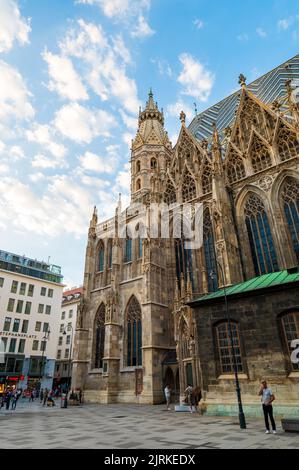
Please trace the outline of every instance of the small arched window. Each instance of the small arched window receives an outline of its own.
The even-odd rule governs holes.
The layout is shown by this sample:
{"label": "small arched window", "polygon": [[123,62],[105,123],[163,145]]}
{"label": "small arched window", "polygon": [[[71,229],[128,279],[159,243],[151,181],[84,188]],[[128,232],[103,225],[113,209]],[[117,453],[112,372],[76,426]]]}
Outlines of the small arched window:
{"label": "small arched window", "polygon": [[94,327],[95,335],[95,355],[94,366],[96,369],[103,368],[104,349],[105,343],[105,305],[102,303],[97,313],[95,320],[95,329]]}
{"label": "small arched window", "polygon": [[[240,340],[239,327],[236,322],[230,322],[231,328],[231,333],[230,337],[230,332],[229,323],[226,321],[221,323],[216,326],[217,352],[220,360],[221,374],[227,374],[234,373],[234,354],[235,356],[236,364],[238,372],[243,372],[244,370],[242,359],[241,347]],[[231,337],[233,341],[233,349],[232,346]]]}
{"label": "small arched window", "polygon": [[286,220],[292,243],[297,259],[299,264],[299,185],[298,181],[293,178],[288,177],[283,185],[281,194],[282,194],[283,207]]}
{"label": "small arched window", "polygon": [[251,194],[246,204],[244,213],[253,262],[256,276],[257,276],[278,271],[279,269],[277,258],[269,222],[265,207],[261,199],[255,194]]}
{"label": "small arched window", "polygon": [[294,363],[291,361],[291,357],[293,353],[294,349],[292,347],[292,340],[299,340],[299,311],[294,311],[281,316],[281,321],[284,335],[284,339],[285,345],[289,355],[292,369],[298,371],[299,369],[299,364]]}
{"label": "small arched window", "polygon": [[98,257],[98,270],[99,272],[103,272],[104,270],[104,247],[103,243],[101,243],[99,248]]}
{"label": "small arched window", "polygon": [[136,183],[136,191],[142,190],[141,189],[141,181],[139,178]]}
{"label": "small arched window", "polygon": [[141,169],[141,164],[139,160],[136,162],[136,172],[139,173],[140,173]]}
{"label": "small arched window", "polygon": [[142,322],[141,309],[140,305],[135,296],[133,296],[130,300],[127,307],[127,366],[129,367],[142,366]]}
{"label": "small arched window", "polygon": [[152,158],[151,161],[151,169],[153,170],[157,168],[157,160],[154,158]]}

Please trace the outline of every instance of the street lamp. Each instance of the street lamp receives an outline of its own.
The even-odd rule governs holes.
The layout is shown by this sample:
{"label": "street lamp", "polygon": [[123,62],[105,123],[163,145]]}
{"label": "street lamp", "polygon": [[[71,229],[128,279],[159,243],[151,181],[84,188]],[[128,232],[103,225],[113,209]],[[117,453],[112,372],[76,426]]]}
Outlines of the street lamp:
{"label": "street lamp", "polygon": [[[246,429],[246,422],[242,404],[241,396],[241,392],[239,383],[237,363],[236,358],[234,342],[231,325],[231,321],[228,306],[226,287],[225,277],[223,267],[219,261],[215,260],[219,267],[222,275],[224,295],[225,299],[225,307],[226,315],[228,323],[229,334],[232,352],[233,360],[233,364],[235,379],[236,390],[239,410],[239,421],[241,429]],[[211,279],[217,273],[211,272],[210,275]]]}
{"label": "street lamp", "polygon": [[[70,387],[70,383],[69,379],[71,372],[70,373],[71,365],[72,350],[73,336],[73,328],[71,324],[66,328],[72,332],[71,337],[71,341],[69,353],[68,370],[67,386],[66,391],[64,403],[64,408],[67,408],[68,405],[67,400]],[[67,333],[65,329],[64,330],[63,335],[67,335]]]}
{"label": "street lamp", "polygon": [[42,358],[40,366],[40,370],[39,385],[39,394],[41,390],[41,383],[44,371],[44,355],[46,348],[47,341],[49,340],[50,334],[50,330],[48,330],[45,334],[42,339],[44,342],[42,350]]}

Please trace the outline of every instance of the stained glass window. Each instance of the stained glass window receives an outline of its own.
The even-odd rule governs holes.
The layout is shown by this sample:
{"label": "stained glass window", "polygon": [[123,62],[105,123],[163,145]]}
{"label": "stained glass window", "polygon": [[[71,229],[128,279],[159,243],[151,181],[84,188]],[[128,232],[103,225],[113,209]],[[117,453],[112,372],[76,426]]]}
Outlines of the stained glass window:
{"label": "stained glass window", "polygon": [[249,240],[254,267],[256,276],[257,276],[278,271],[279,269],[275,248],[267,214],[266,213],[264,205],[260,198],[253,193],[249,198],[245,206],[245,219]]}
{"label": "stained glass window", "polygon": [[99,249],[98,264],[98,271],[103,272],[104,270],[104,246],[105,245],[101,244]]}
{"label": "stained glass window", "polygon": [[127,309],[127,367],[142,366],[142,326],[141,309],[140,305],[135,296],[133,296],[129,302]]}
{"label": "stained glass window", "polygon": [[209,292],[214,292],[218,289],[217,276],[217,269],[214,239],[212,223],[209,211],[208,210],[204,212],[203,227],[203,244],[205,259],[208,281],[208,288]]}
{"label": "stained glass window", "polygon": [[125,241],[125,251],[124,262],[127,263],[131,262],[132,260],[132,239],[129,237],[127,237]]}
{"label": "stained glass window", "polygon": [[103,367],[104,348],[105,344],[105,306],[106,305],[102,304],[101,305],[96,316],[95,325],[95,368],[99,369]]}
{"label": "stained glass window", "polygon": [[282,189],[282,194],[283,206],[286,219],[293,246],[297,259],[299,264],[299,183],[293,178],[288,177],[285,182]]}

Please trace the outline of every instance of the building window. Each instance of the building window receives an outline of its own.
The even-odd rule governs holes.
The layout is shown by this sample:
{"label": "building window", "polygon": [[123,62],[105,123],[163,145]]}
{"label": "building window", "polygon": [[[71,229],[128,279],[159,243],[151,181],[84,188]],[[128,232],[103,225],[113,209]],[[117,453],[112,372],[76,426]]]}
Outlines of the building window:
{"label": "building window", "polygon": [[23,310],[23,306],[24,302],[22,300],[18,300],[17,305],[16,312],[18,313],[22,313]]}
{"label": "building window", "polygon": [[45,313],[46,315],[50,315],[51,313],[51,306],[47,305],[46,304]]}
{"label": "building window", "polygon": [[41,331],[41,327],[42,323],[40,322],[36,322],[35,327],[35,331],[40,332]]}
{"label": "building window", "polygon": [[141,166],[140,161],[137,161],[136,166],[136,172],[139,173],[141,169]]}
{"label": "building window", "polygon": [[30,284],[29,283],[28,292],[28,296],[33,297],[34,291],[34,285]]}
{"label": "building window", "polygon": [[14,319],[13,330],[13,332],[18,333],[20,325],[21,320],[19,319]]}
{"label": "building window", "polygon": [[70,345],[71,336],[69,334],[66,338],[66,344],[69,345]]}
{"label": "building window", "polygon": [[183,279],[186,283],[188,279],[188,273],[189,273],[193,286],[192,265],[192,251],[185,248],[185,241],[181,239],[175,239],[175,248],[176,266],[176,270],[178,282]]}
{"label": "building window", "polygon": [[71,331],[72,327],[72,322],[69,322],[67,326],[67,331]]}
{"label": "building window", "polygon": [[32,303],[30,302],[26,302],[25,311],[24,313],[28,315],[31,313],[31,309]]}
{"label": "building window", "polygon": [[[216,327],[217,343],[217,347],[220,361],[221,371],[222,374],[227,374],[234,373],[234,363],[232,347],[229,330],[229,326],[228,322],[223,322]],[[238,372],[243,372],[244,368],[243,367],[241,351],[239,332],[238,324],[234,322],[231,322],[231,329],[237,368]]]}
{"label": "building window", "polygon": [[203,244],[205,260],[207,274],[208,288],[209,292],[213,292],[217,291],[218,287],[217,276],[217,270],[215,248],[213,230],[212,223],[209,210],[204,212],[203,227]]}
{"label": "building window", "polygon": [[63,364],[63,370],[65,373],[68,369],[68,364],[66,363],[67,364]]}
{"label": "building window", "polygon": [[7,310],[7,311],[12,312],[14,311],[15,299],[9,299]]}
{"label": "building window", "polygon": [[13,373],[15,370],[15,358],[13,357],[9,357],[11,358],[8,358],[6,366],[6,372],[11,373]]}
{"label": "building window", "polygon": [[[281,318],[283,328],[285,345],[286,345],[288,352],[290,358],[293,352],[295,350],[291,348],[291,344],[293,340],[299,340],[299,311],[295,311],[284,315]],[[291,363],[292,369],[295,370],[299,370],[299,364]]]}
{"label": "building window", "polygon": [[253,262],[256,276],[258,276],[269,273],[275,272],[279,270],[277,258],[270,227],[268,217],[266,213],[264,205],[260,198],[253,193],[249,198],[245,206],[245,219],[250,245]]}
{"label": "building window", "polygon": [[28,333],[28,331],[29,321],[27,320],[23,320],[22,327],[22,333]]}
{"label": "building window", "polygon": [[24,339],[20,339],[19,343],[18,352],[18,353],[23,354],[25,349],[25,344],[26,340]]}
{"label": "building window", "polygon": [[66,349],[65,352],[64,358],[69,358],[69,349]]}
{"label": "building window", "polygon": [[57,352],[57,358],[58,360],[61,359],[61,352],[63,351],[59,350]]}
{"label": "building window", "polygon": [[20,286],[20,289],[19,294],[21,295],[25,295],[26,293],[26,283],[24,283],[22,282]]}
{"label": "building window", "polygon": [[182,187],[182,195],[183,201],[184,203],[192,200],[196,198],[196,187],[195,182],[192,176],[188,170],[189,169],[185,169],[185,170]]}
{"label": "building window", "polygon": [[154,158],[152,158],[151,161],[151,169],[154,170],[157,168],[157,160]]}
{"label": "building window", "polygon": [[293,178],[287,178],[283,186],[282,191],[282,197],[284,212],[293,247],[295,252],[298,264],[299,264],[299,183]]}
{"label": "building window", "polygon": [[41,291],[40,295],[42,296],[46,296],[46,291],[47,291],[46,287],[41,287]]}
{"label": "building window", "polygon": [[60,327],[60,333],[63,333],[64,331],[64,324],[61,324]]}
{"label": "building window", "polygon": [[136,191],[140,191],[141,189],[141,181],[139,178],[136,183]]}
{"label": "building window", "polygon": [[109,239],[108,244],[108,269],[112,269],[112,260],[113,248],[113,244],[111,239]]}
{"label": "building window", "polygon": [[170,179],[169,178],[166,184],[166,187],[163,198],[165,203],[169,205],[176,203],[176,192],[175,188]]}
{"label": "building window", "polygon": [[129,302],[127,309],[127,313],[126,317],[127,321],[127,367],[142,366],[142,329],[141,308],[135,296],[133,296]]}
{"label": "building window", "polygon": [[204,195],[212,192],[212,169],[211,165],[206,162],[204,166],[203,165],[202,182],[202,191]]}
{"label": "building window", "polygon": [[44,323],[43,326],[43,332],[47,333],[49,330],[49,323]]}
{"label": "building window", "polygon": [[3,287],[4,283],[4,278],[0,277],[0,288]]}
{"label": "building window", "polygon": [[3,330],[6,332],[10,331],[11,321],[12,320],[11,317],[5,317],[4,326]]}
{"label": "building window", "polygon": [[98,261],[98,270],[99,272],[103,272],[104,270],[104,246],[101,242],[100,248],[99,246]]}
{"label": "building window", "polygon": [[36,351],[38,350],[39,342],[38,340],[33,340],[33,343],[32,350]]}
{"label": "building window", "polygon": [[69,319],[73,317],[73,310],[70,310],[69,313],[68,317]]}
{"label": "building window", "polygon": [[129,237],[127,237],[125,241],[125,251],[124,262],[127,263],[132,262],[132,239]]}
{"label": "building window", "polygon": [[95,321],[95,363],[94,368],[98,369],[103,367],[104,347],[105,343],[105,305],[101,304],[97,313]]}
{"label": "building window", "polygon": [[61,335],[59,338],[58,345],[61,346],[62,346],[63,341],[63,337]]}
{"label": "building window", "polygon": [[52,289],[48,289],[48,297],[53,298],[53,296],[54,290]]}
{"label": "building window", "polygon": [[10,341],[9,349],[9,353],[15,353],[16,346],[16,342],[17,340],[13,338]]}
{"label": "building window", "polygon": [[18,281],[13,281],[12,284],[11,289],[11,293],[17,293],[18,283]]}
{"label": "building window", "polygon": [[62,320],[65,320],[65,311],[63,311],[61,317]]}
{"label": "building window", "polygon": [[[6,350],[8,338],[2,337],[1,339],[0,337],[0,341],[2,341],[3,348],[2,351],[5,352]],[[0,364],[0,369],[1,367],[1,362]]]}
{"label": "building window", "polygon": [[60,369],[60,364],[56,364],[56,370],[55,368],[56,372],[57,373],[58,373]]}
{"label": "building window", "polygon": [[141,259],[142,258],[143,250],[143,242],[142,238],[138,237],[137,241],[138,245],[138,251],[137,256],[138,254],[138,259]]}
{"label": "building window", "polygon": [[44,308],[44,304],[39,304],[38,307],[38,313],[43,314]]}

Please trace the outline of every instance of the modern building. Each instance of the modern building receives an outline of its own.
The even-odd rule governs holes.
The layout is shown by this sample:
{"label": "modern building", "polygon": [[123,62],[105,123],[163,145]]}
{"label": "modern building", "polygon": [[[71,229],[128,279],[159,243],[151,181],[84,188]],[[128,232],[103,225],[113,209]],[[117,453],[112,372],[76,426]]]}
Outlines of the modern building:
{"label": "modern building", "polygon": [[0,343],[3,359],[0,365],[0,380],[2,387],[6,384],[19,386],[24,389],[39,386],[40,382],[42,387],[52,387],[53,380],[59,330],[59,323],[61,312],[61,302],[63,290],[61,267],[53,265],[4,251],[0,251]]}
{"label": "modern building", "polygon": [[[236,403],[234,376],[233,350],[230,341],[223,286],[228,290],[233,318],[233,338],[246,406],[252,411],[258,404],[256,395],[260,380],[265,377],[277,391],[281,406],[299,408],[299,374],[290,362],[291,340],[299,337],[299,296],[297,268],[299,261],[299,112],[296,87],[299,77],[299,55],[247,85],[245,76],[239,75],[240,90],[195,117],[188,127],[184,112],[180,114],[181,130],[174,148],[164,128],[164,115],[155,102],[151,90],[144,110],[140,112],[137,134],[132,142],[131,161],[131,206],[124,212],[117,206],[114,219],[99,222],[96,209],[89,226],[82,304],[79,308],[73,366],[73,384],[77,387],[85,387],[85,401],[108,403],[119,402],[162,403],[165,381],[182,396],[188,383],[201,386],[209,409],[229,414]],[[150,218],[153,203],[170,205],[170,236],[162,237],[162,208],[156,235],[144,231],[141,220]],[[191,205],[189,221],[194,233],[202,232],[202,243],[197,247],[189,247],[184,232],[176,237],[177,228],[184,228],[185,220],[176,209]],[[196,219],[195,205],[202,205],[202,218]],[[119,232],[120,221],[124,231]],[[287,273],[293,267],[295,274]]]}
{"label": "modern building", "polygon": [[74,334],[76,329],[77,315],[77,310],[82,298],[83,292],[83,287],[75,287],[70,290],[63,292],[60,317],[59,322],[59,334],[58,338],[56,360],[54,382],[54,386],[63,386],[66,384],[70,384],[71,380],[74,342]]}

